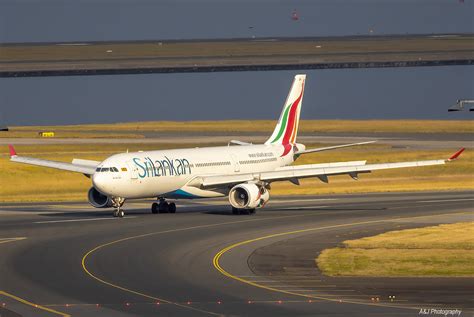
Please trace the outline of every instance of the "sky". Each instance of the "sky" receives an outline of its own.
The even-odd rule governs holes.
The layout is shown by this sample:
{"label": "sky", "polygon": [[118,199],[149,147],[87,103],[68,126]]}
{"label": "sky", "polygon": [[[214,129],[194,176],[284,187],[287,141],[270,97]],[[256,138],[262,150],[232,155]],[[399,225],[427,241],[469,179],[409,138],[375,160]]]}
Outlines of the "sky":
{"label": "sky", "polygon": [[[45,42],[123,40],[175,39],[300,36],[367,35],[373,29],[373,34],[474,33],[474,0],[442,0],[392,0],[228,1],[189,1],[97,0],[93,1],[75,0],[1,0],[0,5],[0,42]],[[63,124],[160,120],[277,119],[295,72],[286,71],[218,73],[125,75],[74,77],[0,78],[0,116],[10,125]],[[308,119],[399,119],[403,118],[432,119],[472,119],[472,113],[447,113],[446,109],[460,98],[474,98],[474,66],[469,66],[333,70],[309,70],[302,115]],[[291,15],[295,8],[301,19],[297,22],[292,20]]]}
{"label": "sky", "polygon": [[[465,0],[463,4],[458,0],[289,0],[285,1],[273,0],[218,0],[210,1],[188,0],[32,0],[1,0],[0,5],[0,42],[20,42],[118,40],[213,38],[280,36],[321,36],[367,34],[371,28],[375,34],[443,33],[474,32],[473,16],[474,12],[474,0]],[[290,19],[295,8],[301,19],[296,23]]]}

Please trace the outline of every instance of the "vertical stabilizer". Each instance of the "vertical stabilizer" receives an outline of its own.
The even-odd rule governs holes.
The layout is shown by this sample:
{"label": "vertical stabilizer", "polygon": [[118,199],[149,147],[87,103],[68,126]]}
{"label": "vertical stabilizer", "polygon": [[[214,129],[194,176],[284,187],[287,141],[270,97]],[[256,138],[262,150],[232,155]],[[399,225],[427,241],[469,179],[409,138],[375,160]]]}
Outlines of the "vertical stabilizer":
{"label": "vertical stabilizer", "polygon": [[264,144],[278,144],[287,145],[295,143],[298,129],[301,106],[303,100],[304,88],[306,76],[305,74],[300,74],[295,76],[294,80],[286,100],[278,122],[272,135]]}

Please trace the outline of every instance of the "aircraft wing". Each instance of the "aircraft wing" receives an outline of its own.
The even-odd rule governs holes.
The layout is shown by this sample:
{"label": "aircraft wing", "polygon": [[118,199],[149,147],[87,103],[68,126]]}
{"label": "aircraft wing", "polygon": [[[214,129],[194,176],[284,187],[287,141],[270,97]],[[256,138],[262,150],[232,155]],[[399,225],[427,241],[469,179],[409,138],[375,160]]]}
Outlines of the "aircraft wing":
{"label": "aircraft wing", "polygon": [[274,171],[232,175],[214,175],[199,177],[191,181],[188,185],[205,188],[206,187],[214,187],[226,185],[230,185],[252,181],[261,181],[270,183],[277,181],[290,181],[298,185],[298,179],[313,177],[317,177],[324,182],[328,182],[328,176],[341,175],[346,174],[351,176],[352,178],[357,179],[359,173],[369,173],[377,170],[438,165],[444,164],[457,158],[464,150],[464,148],[453,154],[448,160],[430,160],[407,162],[392,163],[372,164],[365,164],[365,161],[347,162],[352,164],[336,163],[331,163],[337,165],[317,166],[318,164],[294,166],[291,168],[282,168]]}
{"label": "aircraft wing", "polygon": [[[100,163],[101,162],[83,160],[73,160],[73,163],[60,162],[29,157],[18,156],[13,146],[9,145],[10,155],[10,160],[14,162],[46,167],[75,172],[81,173],[86,175],[90,175],[94,174],[96,166]],[[94,165],[90,162],[94,162],[99,163],[96,165]],[[84,164],[73,164],[79,162]]]}
{"label": "aircraft wing", "polygon": [[356,143],[340,145],[326,147],[310,149],[299,151],[295,153],[295,155],[299,155],[304,154],[318,152],[330,150],[338,149],[342,148],[369,144],[377,142],[376,140],[372,141],[369,141]]}

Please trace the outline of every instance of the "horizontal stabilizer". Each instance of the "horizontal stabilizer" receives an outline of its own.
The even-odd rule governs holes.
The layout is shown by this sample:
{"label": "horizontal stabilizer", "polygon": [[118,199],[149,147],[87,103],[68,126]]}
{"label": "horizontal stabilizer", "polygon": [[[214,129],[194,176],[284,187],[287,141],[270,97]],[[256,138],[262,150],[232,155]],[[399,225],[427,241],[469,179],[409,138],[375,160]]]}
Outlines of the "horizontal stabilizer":
{"label": "horizontal stabilizer", "polygon": [[245,142],[237,140],[232,140],[228,143],[230,144],[241,145],[252,145],[252,143]]}

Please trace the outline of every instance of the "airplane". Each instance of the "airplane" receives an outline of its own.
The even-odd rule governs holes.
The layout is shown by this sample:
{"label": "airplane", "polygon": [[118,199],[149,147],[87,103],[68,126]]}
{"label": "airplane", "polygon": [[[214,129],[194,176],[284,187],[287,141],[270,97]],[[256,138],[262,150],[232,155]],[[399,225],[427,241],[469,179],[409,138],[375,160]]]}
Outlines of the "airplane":
{"label": "airplane", "polygon": [[73,159],[72,163],[60,162],[28,157],[19,156],[12,145],[9,145],[10,161],[81,173],[92,179],[92,185],[87,194],[90,205],[97,208],[114,207],[114,217],[124,217],[125,213],[122,207],[127,199],[154,198],[158,200],[151,205],[151,213],[176,213],[176,206],[174,202],[168,202],[167,199],[196,199],[228,196],[233,214],[253,214],[258,209],[263,208],[270,198],[271,183],[275,182],[286,181],[299,185],[299,180],[305,178],[317,178],[327,184],[329,176],[346,174],[356,180],[359,174],[385,169],[439,165],[455,160],[465,149],[460,149],[448,159],[376,164],[367,164],[365,160],[357,161],[311,164],[290,166],[301,155],[373,143],[372,141],[308,149],[302,144],[296,142],[305,85],[306,75],[300,74],[295,76],[278,121],[270,138],[264,144],[254,144],[233,140],[226,146],[148,151],[115,154],[101,162],[81,159]]}

